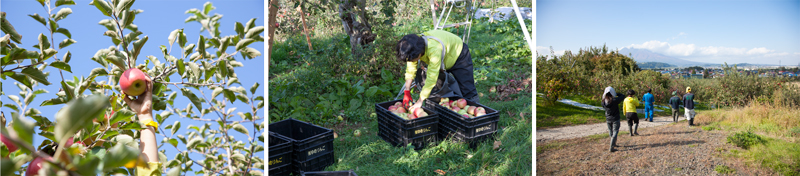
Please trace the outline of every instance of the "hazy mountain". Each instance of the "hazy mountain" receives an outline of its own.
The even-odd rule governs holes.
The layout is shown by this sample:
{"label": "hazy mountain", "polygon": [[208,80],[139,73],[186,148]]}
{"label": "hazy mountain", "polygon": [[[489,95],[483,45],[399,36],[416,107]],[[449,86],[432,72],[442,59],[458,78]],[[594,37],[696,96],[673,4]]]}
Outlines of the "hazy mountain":
{"label": "hazy mountain", "polygon": [[673,65],[661,62],[637,62],[638,67],[643,69],[652,68],[664,68],[675,67],[677,66]]}
{"label": "hazy mountain", "polygon": [[663,55],[663,54],[656,53],[646,49],[624,48],[619,51],[620,55],[621,54],[632,57],[635,61],[640,63],[653,62],[659,62],[677,66],[680,67],[700,66],[711,65],[720,65],[718,64],[707,63],[699,62],[689,61],[681,59]]}

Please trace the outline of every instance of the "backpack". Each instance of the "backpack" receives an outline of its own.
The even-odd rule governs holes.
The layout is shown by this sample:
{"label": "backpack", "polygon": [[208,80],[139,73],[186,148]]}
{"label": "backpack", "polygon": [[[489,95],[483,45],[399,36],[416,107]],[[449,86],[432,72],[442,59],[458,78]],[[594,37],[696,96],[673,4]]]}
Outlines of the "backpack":
{"label": "backpack", "polygon": [[[430,94],[429,98],[440,97],[463,97],[462,93],[459,88],[458,84],[453,75],[446,71],[445,66],[445,57],[446,49],[443,42],[439,39],[435,37],[431,36],[422,36],[423,39],[433,39],[437,41],[442,45],[441,64],[437,81]],[[422,90],[424,83],[426,77],[427,65],[423,66],[422,62],[418,60],[418,66],[422,68],[417,69],[416,75],[414,81],[418,90]]]}

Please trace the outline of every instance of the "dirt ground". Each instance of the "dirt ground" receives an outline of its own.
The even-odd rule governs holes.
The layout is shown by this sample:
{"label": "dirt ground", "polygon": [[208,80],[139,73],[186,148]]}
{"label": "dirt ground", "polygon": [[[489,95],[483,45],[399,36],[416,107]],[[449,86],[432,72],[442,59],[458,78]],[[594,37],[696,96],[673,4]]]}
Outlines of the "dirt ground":
{"label": "dirt ground", "polygon": [[[608,128],[606,123],[594,123],[596,124],[591,124],[571,126],[555,128],[536,130],[536,136],[537,143],[540,143],[554,140],[565,139],[571,139],[575,138],[584,137],[597,134],[608,133]],[[640,119],[639,130],[646,128],[664,125],[668,124],[673,123],[672,117],[668,117],[655,117],[653,122],[646,122],[642,119]],[[622,120],[620,123],[620,132],[625,131],[629,131],[626,120]],[[678,120],[681,120],[680,116]],[[687,122],[683,122],[684,124]]]}
{"label": "dirt ground", "polygon": [[617,143],[619,151],[612,153],[608,151],[610,138],[593,136],[574,139],[552,140],[548,142],[537,142],[536,164],[537,170],[537,175],[726,175],[715,171],[715,168],[720,167],[732,170],[728,175],[777,175],[768,170],[758,167],[746,165],[744,161],[723,156],[725,152],[734,149],[740,149],[724,142],[728,132],[715,130],[705,131],[698,127],[688,127],[684,121],[680,123],[676,123],[643,129],[639,129],[640,136],[619,135]]}

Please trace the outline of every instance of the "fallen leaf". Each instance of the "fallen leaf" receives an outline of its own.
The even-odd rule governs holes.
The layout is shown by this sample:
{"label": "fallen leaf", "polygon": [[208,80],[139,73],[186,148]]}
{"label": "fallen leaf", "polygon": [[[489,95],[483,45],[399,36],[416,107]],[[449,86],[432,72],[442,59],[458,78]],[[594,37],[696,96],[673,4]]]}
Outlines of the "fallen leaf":
{"label": "fallen leaf", "polygon": [[445,175],[446,173],[446,172],[439,169],[437,169],[434,171],[440,175]]}
{"label": "fallen leaf", "polygon": [[496,150],[500,147],[501,143],[501,141],[495,141],[494,144],[493,149]]}
{"label": "fallen leaf", "polygon": [[335,132],[333,132],[333,135],[335,139],[338,138],[338,134]]}

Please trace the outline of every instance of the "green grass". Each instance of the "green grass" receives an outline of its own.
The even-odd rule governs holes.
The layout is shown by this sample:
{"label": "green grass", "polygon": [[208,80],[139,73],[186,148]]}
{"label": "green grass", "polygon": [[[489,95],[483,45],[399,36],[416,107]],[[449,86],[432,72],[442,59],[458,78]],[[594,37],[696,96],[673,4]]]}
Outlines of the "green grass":
{"label": "green grass", "polygon": [[[427,147],[421,150],[414,150],[412,146],[394,147],[377,136],[377,122],[364,123],[361,128],[362,136],[355,138],[352,134],[353,129],[342,129],[339,138],[334,140],[336,163],[325,169],[329,171],[348,170],[353,169],[358,175],[438,175],[434,171],[438,169],[444,171],[450,175],[529,175],[533,172],[530,166],[532,155],[531,147],[532,141],[530,120],[526,120],[519,117],[519,112],[531,112],[530,100],[518,99],[520,100],[499,102],[486,101],[484,105],[495,108],[501,111],[498,126],[504,127],[496,133],[496,140],[502,143],[499,150],[493,150],[493,140],[487,141],[481,144],[475,149],[469,149],[467,144],[448,140]],[[511,112],[517,117],[510,117],[507,112]]]}
{"label": "green grass", "polygon": [[718,165],[715,167],[715,171],[722,174],[727,174],[734,173],[735,171],[735,170],[727,166],[723,165]]}
{"label": "green grass", "polygon": [[[551,106],[544,105],[544,99],[537,96],[537,106],[536,115],[537,129],[551,127],[574,125],[605,122],[604,111],[586,109],[562,103],[558,102]],[[625,120],[624,115],[620,120]]]}
{"label": "green grass", "polygon": [[729,156],[745,158],[752,164],[770,168],[774,171],[784,175],[796,175],[800,174],[800,155],[800,144],[772,138],[766,137],[766,143],[751,146],[750,148],[742,151],[736,150],[731,150],[728,154]]}

